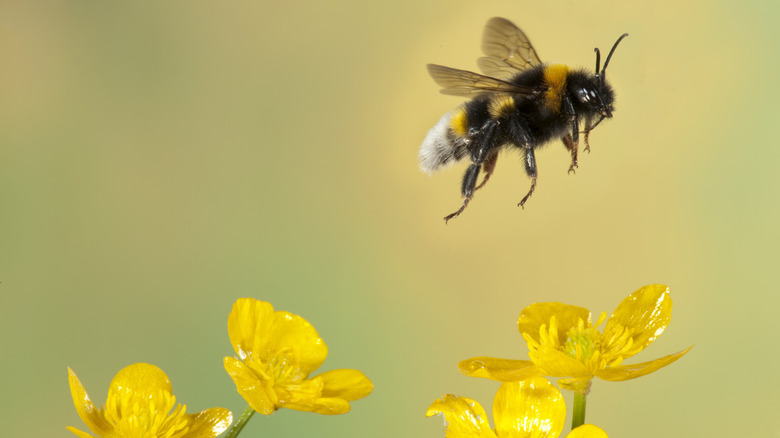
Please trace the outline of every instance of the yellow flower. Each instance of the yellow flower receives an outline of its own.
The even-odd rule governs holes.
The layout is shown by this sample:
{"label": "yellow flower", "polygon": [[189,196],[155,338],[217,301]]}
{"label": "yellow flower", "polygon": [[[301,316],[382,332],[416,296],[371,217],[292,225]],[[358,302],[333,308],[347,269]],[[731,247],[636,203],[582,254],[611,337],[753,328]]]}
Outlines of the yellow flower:
{"label": "yellow flower", "polygon": [[[105,406],[98,410],[90,399],[84,387],[72,370],[68,368],[70,387],[75,406],[80,417],[92,432],[99,437],[126,438],[213,438],[225,431],[233,420],[230,410],[219,408],[207,409],[195,414],[185,414],[186,406],[174,404],[176,400],[171,391],[171,384],[165,373],[155,366],[143,363],[137,363],[120,370],[112,380]],[[91,438],[92,435],[72,427],[66,427],[72,432],[82,438]]]}
{"label": "yellow flower", "polygon": [[672,305],[668,287],[663,285],[649,285],[639,289],[622,301],[605,325],[603,333],[596,328],[606,320],[606,313],[602,313],[594,325],[591,321],[591,314],[587,309],[555,302],[531,304],[521,312],[517,326],[528,344],[530,361],[478,357],[459,362],[461,373],[471,376],[488,378],[504,382],[521,380],[530,376],[541,375],[566,378],[558,381],[561,386],[582,394],[588,394],[591,380],[594,376],[607,381],[623,381],[646,375],[674,362],[689,351],[691,347],[671,355],[640,364],[622,365],[623,360],[631,357],[645,348],[659,336],[670,322]]}
{"label": "yellow flower", "polygon": [[240,359],[229,357],[224,358],[225,369],[235,382],[238,391],[256,412],[267,415],[282,407],[324,414],[340,414],[348,412],[350,408],[349,402],[367,396],[373,389],[373,384],[361,371],[350,369],[342,369],[325,372],[312,378],[307,377],[323,363],[327,355],[327,347],[312,325],[300,316],[282,311],[275,311],[270,303],[248,298],[236,300],[228,319],[228,329],[231,342]]}
{"label": "yellow flower", "polygon": [[[555,438],[559,436],[564,426],[566,409],[561,393],[544,377],[532,377],[526,380],[504,383],[499,389],[493,402],[493,416],[495,423],[495,431],[491,429],[484,410],[478,402],[467,398],[448,394],[433,403],[426,412],[427,417],[440,414],[444,416],[447,438]],[[607,438],[607,434],[601,429],[591,424],[585,424],[568,433],[567,438]]]}

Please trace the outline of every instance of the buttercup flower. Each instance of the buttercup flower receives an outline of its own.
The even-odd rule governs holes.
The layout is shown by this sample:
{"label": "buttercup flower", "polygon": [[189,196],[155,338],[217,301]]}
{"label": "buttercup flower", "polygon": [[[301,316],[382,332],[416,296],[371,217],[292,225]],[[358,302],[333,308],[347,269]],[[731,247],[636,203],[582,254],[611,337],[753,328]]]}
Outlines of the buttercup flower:
{"label": "buttercup flower", "polygon": [[373,384],[361,371],[350,369],[342,369],[325,372],[312,378],[307,377],[323,363],[327,355],[327,347],[314,328],[303,317],[282,311],[274,311],[271,303],[245,298],[236,301],[228,319],[228,329],[231,342],[239,358],[226,357],[224,361],[225,369],[235,382],[238,391],[256,412],[267,415],[282,407],[324,414],[340,414],[348,412],[350,408],[349,402],[367,396],[373,389]]}
{"label": "buttercup flower", "polygon": [[555,302],[531,304],[521,312],[517,326],[528,344],[530,361],[478,357],[459,362],[459,368],[465,375],[488,378],[505,382],[521,380],[530,376],[541,375],[565,378],[558,381],[561,386],[581,394],[588,394],[591,380],[594,376],[607,381],[623,381],[646,375],[674,362],[689,351],[691,347],[671,355],[640,364],[622,365],[623,361],[644,349],[659,336],[670,322],[672,305],[668,287],[663,285],[649,285],[639,289],[623,300],[606,323],[603,333],[596,328],[606,320],[606,313],[601,314],[594,325],[591,321],[591,314],[587,309]]}
{"label": "buttercup flower", "polygon": [[[555,438],[559,436],[564,426],[566,409],[561,393],[544,377],[532,377],[522,381],[504,383],[499,389],[493,402],[493,416],[495,423],[495,431],[491,429],[484,410],[478,402],[467,398],[448,394],[433,403],[426,412],[426,416],[443,415],[447,438]],[[591,424],[585,424],[574,429],[566,438],[607,438],[607,434],[601,429]]]}
{"label": "buttercup flower", "polygon": [[[164,372],[155,366],[143,363],[137,363],[120,370],[112,380],[105,406],[98,410],[90,399],[84,387],[72,370],[68,368],[70,387],[75,406],[81,419],[97,437],[126,438],[213,438],[225,431],[233,420],[230,410],[219,408],[207,409],[195,414],[185,414],[186,406],[174,404],[176,400],[171,391],[171,384]],[[66,428],[81,438],[93,438],[90,434],[72,427]]]}

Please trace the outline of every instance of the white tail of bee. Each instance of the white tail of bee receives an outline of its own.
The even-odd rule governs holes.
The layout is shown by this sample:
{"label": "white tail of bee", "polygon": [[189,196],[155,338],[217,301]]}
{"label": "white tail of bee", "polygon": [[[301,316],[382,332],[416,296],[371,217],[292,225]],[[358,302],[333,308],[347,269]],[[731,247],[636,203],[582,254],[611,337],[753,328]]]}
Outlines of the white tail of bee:
{"label": "white tail of bee", "polygon": [[453,112],[449,112],[443,116],[435,126],[429,130],[420,148],[419,155],[419,159],[420,169],[424,172],[430,174],[437,170],[450,165],[464,156],[467,152],[465,142],[461,141],[454,141],[452,134],[449,131],[450,122],[452,118]]}

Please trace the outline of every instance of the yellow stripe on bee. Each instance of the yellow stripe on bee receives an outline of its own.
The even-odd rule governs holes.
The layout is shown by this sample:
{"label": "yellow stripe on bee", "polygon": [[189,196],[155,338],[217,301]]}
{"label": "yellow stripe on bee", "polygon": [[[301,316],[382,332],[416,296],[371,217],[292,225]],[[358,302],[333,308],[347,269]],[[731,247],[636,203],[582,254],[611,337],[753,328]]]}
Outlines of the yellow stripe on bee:
{"label": "yellow stripe on bee", "polygon": [[515,103],[512,97],[507,95],[503,95],[495,98],[490,101],[488,107],[489,114],[494,118],[499,118],[505,115],[509,112],[514,108]]}
{"label": "yellow stripe on bee", "polygon": [[459,137],[466,138],[468,131],[468,123],[467,114],[465,108],[460,108],[452,117],[450,123],[450,128],[455,135]]}
{"label": "yellow stripe on bee", "polygon": [[562,96],[565,90],[569,67],[562,64],[554,64],[545,66],[543,71],[545,83],[547,84],[548,88],[545,94],[545,101],[546,105],[551,111],[556,112],[560,111]]}

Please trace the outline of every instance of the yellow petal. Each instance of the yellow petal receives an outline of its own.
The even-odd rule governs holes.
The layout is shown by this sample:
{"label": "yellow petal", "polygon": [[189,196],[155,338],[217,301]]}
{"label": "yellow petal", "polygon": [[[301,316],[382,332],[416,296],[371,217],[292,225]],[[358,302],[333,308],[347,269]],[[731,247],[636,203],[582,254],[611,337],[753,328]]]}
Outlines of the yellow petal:
{"label": "yellow petal", "polygon": [[[112,429],[103,416],[90,399],[83,385],[77,377],[74,371],[68,367],[69,383],[72,396],[75,407],[79,416],[87,427],[95,434],[99,436],[107,435]],[[89,437],[90,435],[73,428],[68,427],[70,431],[82,437]]]}
{"label": "yellow petal", "polygon": [[666,356],[655,360],[638,364],[610,367],[597,371],[596,376],[604,380],[611,381],[623,381],[632,379],[646,375],[653,372],[674,362],[688,352],[693,346],[671,355]]}
{"label": "yellow petal", "polygon": [[311,412],[326,415],[334,415],[343,414],[350,411],[350,406],[348,402],[339,398],[319,398],[299,403],[294,402],[284,403],[283,407],[290,409],[307,412]]}
{"label": "yellow petal", "polygon": [[579,320],[584,321],[587,325],[590,321],[590,312],[586,309],[577,306],[569,305],[557,302],[547,302],[545,303],[534,303],[524,309],[521,313],[518,320],[518,328],[521,334],[526,334],[532,337],[536,342],[541,342],[539,333],[542,325],[549,326],[551,318],[555,316],[557,320],[559,340],[558,341],[561,346],[566,340],[566,333],[571,327],[576,327]]}
{"label": "yellow petal", "polygon": [[236,352],[241,359],[246,359],[249,353],[255,351],[259,352],[264,345],[266,334],[271,330],[271,326],[274,320],[274,311],[273,307],[270,303],[248,298],[243,298],[237,300],[234,304],[228,318],[228,332],[230,340]]}
{"label": "yellow petal", "polygon": [[533,376],[539,375],[540,371],[532,361],[503,359],[488,357],[475,357],[460,362],[458,365],[459,370],[464,374],[468,376],[486,378],[503,382],[511,382],[521,380]]}
{"label": "yellow petal", "polygon": [[594,425],[590,424],[584,424],[572,430],[569,434],[567,434],[566,438],[609,438],[605,431],[598,427]]}
{"label": "yellow petal", "polygon": [[298,406],[291,409],[310,411],[311,409],[302,407],[304,406],[317,404],[317,400],[321,398],[323,387],[324,386],[322,378],[316,377],[312,379],[306,379],[292,384],[278,385],[273,388],[278,399],[277,407],[289,407],[293,405]]}
{"label": "yellow petal", "polygon": [[350,410],[349,401],[365,397],[373,390],[373,383],[358,370],[341,369],[327,372],[313,378],[293,384],[288,384],[275,388],[278,399],[278,406],[291,409],[328,415],[344,414]]}
{"label": "yellow petal", "polygon": [[326,372],[319,375],[323,382],[322,396],[326,398],[339,398],[348,401],[358,400],[367,396],[373,391],[373,384],[362,372],[352,369],[340,369]]}
{"label": "yellow petal", "polygon": [[252,407],[257,412],[264,415],[270,415],[276,410],[278,402],[275,392],[265,382],[260,380],[243,362],[232,357],[224,357],[224,365],[227,372],[233,380],[239,393]]}
{"label": "yellow petal", "polygon": [[222,408],[210,408],[194,414],[187,414],[187,421],[190,427],[186,437],[189,438],[212,438],[217,436],[226,430],[232,422],[232,414],[229,410]]}
{"label": "yellow petal", "polygon": [[633,355],[645,348],[651,343],[665,330],[671,319],[672,303],[668,286],[656,284],[642,287],[631,294],[620,303],[605,325],[603,341],[607,349],[614,337],[619,336],[623,328],[629,329],[633,341],[632,348],[622,353],[624,359]]}
{"label": "yellow petal", "polygon": [[471,399],[450,394],[444,395],[444,397],[433,402],[426,412],[426,416],[443,415],[447,438],[496,438],[495,433],[491,429],[484,410],[479,403]]}
{"label": "yellow petal", "polygon": [[303,318],[288,312],[274,312],[270,303],[248,298],[236,300],[228,319],[228,329],[231,342],[240,358],[245,359],[250,355],[264,363],[275,361],[284,361],[292,374],[287,376],[291,381],[302,380],[323,363],[327,355],[327,347],[312,325]]}
{"label": "yellow petal", "polygon": [[67,426],[66,429],[67,429],[81,438],[95,438],[94,436],[82,431],[70,426]]}
{"label": "yellow petal", "polygon": [[559,436],[564,426],[566,414],[566,407],[560,391],[551,384],[545,377],[534,377],[519,382],[505,383],[500,387],[495,397],[493,407],[493,414],[498,438],[550,437],[554,438]]}
{"label": "yellow petal", "polygon": [[166,374],[156,366],[144,363],[137,363],[124,368],[117,373],[111,382],[107,400],[117,400],[119,404],[119,412],[130,412],[138,406],[148,406],[152,399],[162,393],[168,396],[172,395],[171,384]]}
{"label": "yellow petal", "polygon": [[542,345],[536,350],[534,361],[543,375],[558,377],[584,377],[591,376],[593,371],[588,369],[583,363],[548,345]]}

